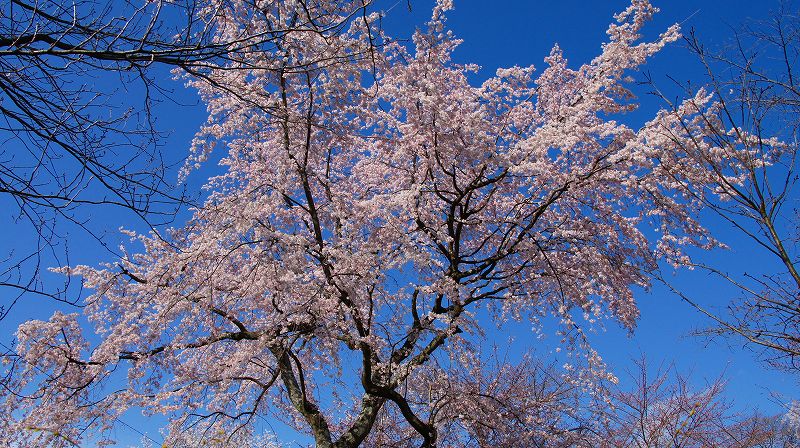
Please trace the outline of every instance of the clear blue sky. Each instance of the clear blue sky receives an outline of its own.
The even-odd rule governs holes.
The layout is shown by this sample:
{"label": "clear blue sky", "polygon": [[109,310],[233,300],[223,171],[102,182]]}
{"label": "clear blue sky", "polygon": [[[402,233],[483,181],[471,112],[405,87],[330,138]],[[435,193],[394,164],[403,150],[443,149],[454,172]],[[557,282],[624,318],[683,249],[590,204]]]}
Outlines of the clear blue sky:
{"label": "clear blue sky", "polygon": [[[642,314],[636,333],[630,338],[613,323],[608,323],[607,331],[593,336],[595,345],[614,370],[624,379],[624,370],[632,367],[631,359],[645,354],[653,364],[674,362],[680,370],[692,372],[698,387],[724,373],[729,380],[728,395],[740,408],[756,407],[767,413],[780,412],[772,393],[781,394],[780,400],[798,399],[797,378],[777,372],[763,365],[737,341],[706,344],[705,340],[690,336],[689,332],[710,323],[687,305],[661,288],[637,295]],[[499,67],[531,64],[543,68],[543,59],[556,41],[574,66],[586,62],[598,53],[612,14],[626,8],[626,1],[577,1],[497,0],[493,2],[473,0],[456,0],[456,9],[449,14],[448,24],[464,42],[454,56],[460,62],[477,63],[483,67],[477,78],[489,76]],[[686,31],[693,26],[710,46],[723,45],[734,27],[748,18],[764,18],[770,8],[778,7],[778,1],[714,0],[654,0],[662,10],[648,28],[651,38],[678,21]],[[174,131],[165,148],[171,160],[179,159],[186,154],[192,134],[203,121],[206,113],[192,92],[186,91],[165,72],[164,81],[175,89],[174,97],[186,105],[163,103],[158,107],[159,127]],[[430,14],[432,1],[411,0],[411,12],[406,0],[378,0],[379,9],[391,9],[383,24],[391,36],[409,37],[414,28],[422,26]],[[665,50],[645,67],[663,89],[671,89],[671,83],[665,75],[669,74],[680,80],[699,79],[699,68],[678,42]],[[696,273],[678,273],[674,278],[678,285],[693,292],[705,304],[718,305],[727,300],[729,294],[707,276]],[[7,343],[18,322],[31,318],[46,319],[53,309],[51,305],[29,300],[20,305],[0,326],[0,337]],[[740,243],[734,234],[724,229],[723,237],[736,249],[728,253],[711,255],[733,269],[745,269],[763,254],[750,245]],[[71,263],[91,264],[110,259],[108,253],[78,232],[71,231]],[[112,232],[119,226],[140,228],[134,218],[113,210],[100,210],[92,214],[96,224]],[[30,244],[30,235],[4,219],[0,224],[6,237],[2,247]],[[642,97],[645,107],[629,116],[631,126],[641,124],[659,105],[654,98]],[[198,187],[217,168],[212,165],[192,175],[189,186]],[[129,422],[143,431],[156,433],[144,419],[130,417]],[[139,436],[121,426],[118,435],[130,443],[137,443]]]}

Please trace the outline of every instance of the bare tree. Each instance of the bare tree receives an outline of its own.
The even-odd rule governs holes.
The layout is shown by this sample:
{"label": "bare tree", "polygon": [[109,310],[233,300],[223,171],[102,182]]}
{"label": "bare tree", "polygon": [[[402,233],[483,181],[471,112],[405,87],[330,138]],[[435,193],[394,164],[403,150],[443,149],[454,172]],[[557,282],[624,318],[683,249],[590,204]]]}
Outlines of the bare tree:
{"label": "bare tree", "polygon": [[[800,19],[787,3],[768,20],[748,25],[734,31],[733,46],[719,51],[709,49],[693,31],[685,40],[706,71],[706,91],[682,104],[675,104],[673,112],[689,107],[697,110],[697,115],[689,119],[682,117],[679,125],[662,131],[689,156],[690,163],[670,167],[674,176],[688,195],[702,199],[706,207],[735,230],[738,240],[731,243],[734,248],[746,249],[744,241],[749,240],[766,257],[761,264],[754,263],[744,272],[731,272],[720,265],[691,261],[687,264],[706,270],[741,293],[722,311],[701,303],[689,293],[669,286],[688,302],[712,318],[718,324],[707,332],[713,335],[735,335],[745,338],[755,348],[760,348],[772,365],[793,370],[800,368],[800,277],[798,271],[798,222],[798,131],[800,127],[800,88],[798,81],[800,50]],[[687,177],[680,170],[694,171],[694,177],[703,179],[704,190],[690,186]],[[714,105],[703,109],[702,98],[706,93],[712,96]],[[689,133],[698,130],[691,138],[685,138]]]}
{"label": "bare tree", "polygon": [[[235,69],[257,63],[270,70],[274,60],[249,58],[246,64],[238,57],[245,51],[275,53],[275,41],[293,32],[314,32],[327,37],[340,32],[340,24],[318,25],[314,10],[301,1],[288,26],[272,27],[265,20],[269,7],[259,8],[255,0],[114,1],[9,0],[0,7],[0,202],[14,212],[14,233],[39,235],[36,246],[0,255],[0,287],[4,297],[0,305],[0,320],[17,300],[28,292],[66,301],[64,293],[44,285],[40,269],[52,264],[65,264],[67,253],[62,223],[69,223],[101,239],[88,220],[88,211],[99,205],[110,205],[129,211],[129,216],[152,227],[167,222],[189,198],[177,185],[176,165],[186,156],[182,152],[165,157],[161,150],[166,129],[160,129],[153,114],[154,102],[165,98],[163,78],[172,70],[215,83],[208,75],[212,68]],[[351,3],[349,15],[355,15],[368,6],[369,1]]]}
{"label": "bare tree", "polygon": [[745,412],[734,412],[732,404],[724,399],[725,385],[722,376],[699,388],[692,385],[690,379],[670,366],[652,371],[645,359],[641,359],[623,380],[624,387],[615,387],[609,391],[610,407],[598,420],[603,422],[593,436],[590,446],[607,447],[672,448],[709,447],[764,448],[795,448],[797,440],[782,416],[767,416]]}

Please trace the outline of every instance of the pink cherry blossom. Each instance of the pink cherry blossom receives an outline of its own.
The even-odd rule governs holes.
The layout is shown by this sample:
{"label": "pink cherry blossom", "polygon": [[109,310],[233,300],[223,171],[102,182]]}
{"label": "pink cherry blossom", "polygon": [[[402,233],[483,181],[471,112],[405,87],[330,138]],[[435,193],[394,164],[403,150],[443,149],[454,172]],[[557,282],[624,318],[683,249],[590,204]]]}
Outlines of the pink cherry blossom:
{"label": "pink cherry blossom", "polygon": [[[131,408],[169,416],[171,434],[201,419],[215,431],[252,426],[262,417],[279,419],[324,447],[435,445],[457,446],[472,437],[492,446],[515,446],[531,437],[556,437],[566,403],[549,401],[566,390],[589,390],[596,381],[613,380],[598,354],[588,346],[582,332],[598,320],[614,320],[632,330],[639,315],[632,289],[648,285],[648,274],[662,258],[679,264],[688,246],[708,247],[715,243],[695,219],[698,203],[667,174],[678,168],[689,182],[704,182],[664,132],[711,104],[702,92],[676,113],[662,112],[639,131],[622,124],[619,114],[635,108],[624,78],[679,34],[673,26],[653,42],[641,42],[640,30],[657,9],[639,0],[617,16],[598,57],[576,68],[556,46],[539,73],[532,67],[503,68],[480,86],[471,86],[468,75],[476,67],[454,63],[450,56],[459,42],[444,24],[452,2],[438,1],[426,29],[416,32],[410,49],[381,33],[378,14],[339,0],[268,2],[219,2],[220,34],[249,26],[275,34],[269,48],[243,46],[229,67],[184,75],[208,105],[209,120],[196,136],[184,175],[214,150],[226,150],[225,173],[208,181],[209,199],[183,227],[159,234],[131,234],[140,250],[101,268],[79,266],[71,269],[94,293],[87,299],[85,315],[101,338],[98,345],[87,344],[75,316],[55,315],[49,322],[30,322],[20,327],[16,378],[4,392],[4,411],[15,418],[0,429],[4,443],[63,446],[113,426],[118,415]],[[512,319],[529,319],[535,328],[548,315],[560,322],[565,347],[577,356],[559,380],[537,388],[536,365],[530,358],[487,368],[479,350],[485,329]],[[648,225],[659,229],[657,240],[644,235]],[[696,130],[689,126],[679,134],[689,139]]]}

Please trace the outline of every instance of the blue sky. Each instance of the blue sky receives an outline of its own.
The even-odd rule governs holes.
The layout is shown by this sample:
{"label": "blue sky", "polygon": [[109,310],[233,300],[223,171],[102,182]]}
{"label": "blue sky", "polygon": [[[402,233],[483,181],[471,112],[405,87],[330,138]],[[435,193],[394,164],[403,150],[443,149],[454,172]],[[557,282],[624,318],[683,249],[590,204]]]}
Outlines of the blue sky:
{"label": "blue sky", "polygon": [[[608,330],[592,335],[595,346],[621,378],[625,379],[625,370],[633,367],[632,360],[645,353],[652,365],[673,362],[680,371],[691,372],[698,387],[722,374],[728,379],[728,396],[740,410],[753,406],[767,413],[780,413],[780,402],[800,398],[797,392],[797,378],[766,367],[737,340],[708,342],[689,333],[710,323],[663,287],[637,294],[642,314],[636,332],[630,337],[613,323],[606,324]],[[475,81],[494,73],[496,68],[516,65],[544,67],[543,60],[555,43],[559,44],[573,66],[586,62],[598,53],[612,15],[628,6],[624,0],[604,1],[575,0],[553,1],[498,0],[491,2],[472,0],[456,0],[456,9],[448,14],[448,25],[464,42],[455,54],[456,61],[476,63],[483,67]],[[684,30],[695,27],[700,37],[712,47],[724,45],[737,25],[749,18],[763,18],[778,1],[712,0],[655,0],[662,11],[647,28],[650,37],[654,37],[673,23],[681,23]],[[173,131],[164,148],[170,159],[178,160],[186,154],[193,133],[204,120],[205,111],[194,95],[164,71],[164,83],[174,89],[172,96],[180,104],[164,102],[157,107],[160,128]],[[659,53],[646,67],[659,87],[678,94],[667,74],[679,80],[700,79],[699,67],[679,42]],[[406,0],[378,0],[379,9],[390,10],[383,24],[391,36],[407,37],[429,17],[432,1],[411,0],[411,12]],[[736,234],[717,223],[723,237],[733,248],[730,252],[709,254],[709,258],[733,270],[748,269],[755,259],[763,270],[770,268],[759,249],[739,240]],[[692,293],[705,304],[720,306],[733,294],[705,274],[678,272],[672,278],[679,287]],[[45,319],[54,308],[37,300],[26,300],[9,317],[0,323],[0,336],[5,344],[19,322],[32,318]],[[72,229],[65,229],[69,236],[72,263],[92,264],[110,259],[109,254],[89,239]],[[118,226],[138,228],[142,225],[130,216],[110,208],[91,212],[94,224],[113,233]],[[23,247],[32,240],[27,231],[4,218],[0,223],[5,237],[1,247]],[[643,108],[629,115],[630,125],[637,126],[654,113],[660,103],[641,88]],[[201,185],[207,176],[217,170],[212,163],[189,178],[190,189]],[[156,433],[145,420],[131,417],[131,424],[151,434]],[[140,436],[121,426],[117,434],[134,444]],[[642,73],[633,73],[634,78],[643,79]],[[517,338],[528,337],[518,332]]]}

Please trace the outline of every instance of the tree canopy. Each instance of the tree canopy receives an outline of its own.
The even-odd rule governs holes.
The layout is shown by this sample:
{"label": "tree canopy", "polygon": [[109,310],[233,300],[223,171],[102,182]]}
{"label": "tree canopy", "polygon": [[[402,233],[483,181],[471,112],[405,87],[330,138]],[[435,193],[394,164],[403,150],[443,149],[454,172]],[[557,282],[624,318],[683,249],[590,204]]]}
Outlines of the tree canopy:
{"label": "tree canopy", "polygon": [[[80,278],[91,291],[84,313],[100,340],[87,337],[76,314],[57,313],[48,321],[31,321],[19,326],[17,356],[9,356],[2,390],[0,440],[9,445],[69,446],[110,428],[126,410],[139,409],[169,418],[168,437],[180,444],[186,428],[199,425],[210,433],[253,434],[262,418],[275,418],[324,447],[389,446],[603,446],[639,436],[674,441],[695,414],[712,416],[696,425],[695,447],[708,442],[711,430],[734,432],[715,403],[719,385],[702,392],[672,391],[673,399],[648,404],[655,414],[672,404],[690,416],[680,421],[663,414],[663,425],[643,436],[644,420],[625,415],[592,421],[576,409],[607,404],[614,398],[601,390],[615,379],[583,334],[597,320],[612,320],[632,331],[639,315],[632,290],[649,284],[660,263],[690,264],[687,248],[710,249],[719,245],[697,219],[710,194],[720,196],[719,175],[732,189],[748,183],[747,170],[767,167],[769,158],[751,148],[752,135],[734,131],[724,149],[715,143],[718,122],[709,119],[721,106],[713,93],[702,89],[682,103],[660,111],[639,130],[626,125],[619,116],[637,107],[626,76],[681,34],[675,25],[652,41],[642,40],[642,29],[657,10],[645,0],[635,0],[614,18],[599,56],[574,69],[556,46],[539,72],[532,67],[506,67],[478,86],[469,82],[474,66],[455,63],[451,54],[460,42],[445,26],[450,1],[438,0],[426,27],[416,32],[410,46],[394,40],[380,28],[381,13],[340,0],[221,3],[227,26],[214,28],[216,42],[243,28],[269,31],[269,40],[244,41],[233,59],[185,74],[208,105],[209,119],[195,139],[184,173],[189,172],[216,148],[225,148],[224,173],[208,181],[209,197],[186,224],[170,231],[131,234],[128,253],[103,267],[75,266],[60,271]],[[572,363],[556,369],[528,354],[513,362],[486,356],[487,329],[513,320],[530,322],[534,336],[546,319],[555,319]],[[636,395],[618,396],[620,406],[636,407]]]}

